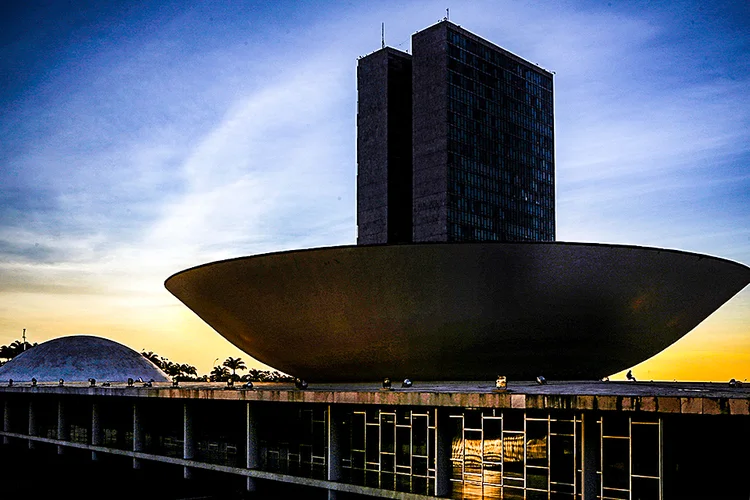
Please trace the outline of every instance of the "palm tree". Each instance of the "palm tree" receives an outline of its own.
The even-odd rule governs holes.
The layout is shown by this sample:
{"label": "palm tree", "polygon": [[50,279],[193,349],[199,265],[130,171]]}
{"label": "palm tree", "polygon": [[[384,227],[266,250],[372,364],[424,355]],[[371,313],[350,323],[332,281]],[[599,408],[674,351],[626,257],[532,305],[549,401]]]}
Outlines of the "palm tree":
{"label": "palm tree", "polygon": [[151,351],[145,352],[145,351],[141,353],[143,357],[144,357],[153,363],[158,367],[161,369],[164,369],[164,365],[162,361],[162,358],[157,354]]}
{"label": "palm tree", "polygon": [[174,378],[179,377],[181,373],[180,365],[176,363],[166,360],[166,363],[163,363],[162,370],[168,375]]}
{"label": "palm tree", "polygon": [[2,345],[4,346],[0,346],[0,358],[3,358],[9,360],[13,358],[14,354],[12,348],[6,345]]}
{"label": "palm tree", "polygon": [[23,342],[19,340],[15,340],[10,344],[6,346],[5,345],[0,347],[0,358],[3,358],[9,360],[29,349],[38,345],[37,343],[31,344],[27,342]]}
{"label": "palm tree", "polygon": [[181,364],[180,366],[180,370],[183,376],[187,379],[189,379],[191,375],[193,376],[197,376],[197,368],[194,366],[187,364]]}
{"label": "palm tree", "polygon": [[223,362],[223,366],[228,368],[232,370],[232,380],[238,380],[238,377],[236,375],[236,370],[243,370],[247,369],[244,361],[240,358],[235,358],[229,357]]}
{"label": "palm tree", "polygon": [[210,374],[211,381],[218,381],[216,382],[226,381],[230,375],[229,371],[226,367],[220,366],[214,366],[214,367]]}

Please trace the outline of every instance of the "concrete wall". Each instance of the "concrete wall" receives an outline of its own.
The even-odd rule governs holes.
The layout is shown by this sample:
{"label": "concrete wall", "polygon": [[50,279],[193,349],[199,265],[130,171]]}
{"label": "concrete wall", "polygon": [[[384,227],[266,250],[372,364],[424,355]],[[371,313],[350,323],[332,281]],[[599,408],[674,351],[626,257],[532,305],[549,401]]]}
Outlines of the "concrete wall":
{"label": "concrete wall", "polygon": [[413,127],[413,233],[415,242],[447,241],[447,106],[448,102],[447,89],[447,25],[442,23],[414,34],[412,38],[413,58],[413,115],[412,119]]}
{"label": "concrete wall", "polygon": [[[409,105],[411,98],[411,64],[409,54],[385,47],[359,60],[357,70],[358,105],[357,120],[357,208],[358,244],[379,244],[397,242],[400,234],[409,229],[410,221],[405,226],[400,221],[410,216],[410,206],[401,209],[404,194],[410,199],[411,145],[411,121]],[[405,175],[409,184],[407,190],[400,189],[406,184],[401,180]]]}

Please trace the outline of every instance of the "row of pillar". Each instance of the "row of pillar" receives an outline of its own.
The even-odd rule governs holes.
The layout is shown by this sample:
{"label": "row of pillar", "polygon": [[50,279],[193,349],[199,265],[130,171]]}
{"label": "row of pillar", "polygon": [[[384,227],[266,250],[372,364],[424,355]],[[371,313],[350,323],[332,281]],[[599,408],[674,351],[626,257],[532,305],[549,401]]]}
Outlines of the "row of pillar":
{"label": "row of pillar", "polygon": [[[451,492],[451,435],[441,429],[449,429],[448,413],[436,410],[437,421],[435,495],[440,497],[449,496]],[[596,427],[595,415],[584,414],[583,429],[583,500],[594,498],[598,491],[596,473],[596,456],[599,447],[598,432],[590,432]],[[342,414],[339,408],[328,404],[327,419],[327,441],[326,474],[327,480],[335,482],[342,480],[341,455],[341,440],[345,438],[342,431]],[[256,411],[251,403],[245,403],[246,453],[245,465],[247,469],[257,469],[260,464]],[[183,405],[183,459],[193,460],[196,455],[194,412],[192,405],[186,401]],[[142,411],[138,403],[134,403],[132,407],[133,436],[132,449],[135,452],[144,452],[144,436]],[[91,408],[91,445],[98,446],[102,445],[101,412],[100,403],[94,401]],[[69,440],[69,435],[64,402],[59,400],[57,410],[57,439],[65,441]],[[37,436],[37,422],[34,401],[30,400],[28,406],[28,436]],[[6,399],[3,411],[3,430],[10,433],[10,407]],[[256,486],[254,477],[247,477],[246,487],[248,491],[254,491]],[[191,466],[183,466],[183,475],[185,479],[192,479],[193,473]],[[131,467],[139,470],[142,466],[142,460],[134,456]],[[98,452],[92,450],[91,457],[95,462],[99,459]],[[58,445],[57,450],[58,454],[64,454],[64,445]],[[29,450],[36,446],[34,440],[28,440]],[[335,498],[335,491],[329,491],[329,498]],[[3,441],[6,445],[10,438],[4,437]]]}
{"label": "row of pillar", "polygon": [[[246,403],[246,468],[251,469],[257,468],[260,462],[259,458],[257,428],[253,409],[250,403]],[[183,403],[183,458],[187,460],[194,460],[196,446],[194,428],[194,414],[190,403]],[[144,435],[142,411],[138,403],[134,403],[132,407],[133,437],[132,448],[133,452],[144,452]],[[91,445],[100,447],[102,443],[101,414],[101,405],[97,402],[93,402],[91,412]],[[70,440],[64,401],[58,401],[57,412],[57,439],[64,441]],[[28,436],[37,436],[37,418],[35,405],[33,400],[29,400],[28,407]],[[10,405],[6,399],[3,409],[3,432],[11,432],[10,417]],[[140,469],[142,465],[142,460],[134,456],[132,464],[134,469]],[[189,479],[193,476],[190,466],[184,466],[184,478]],[[247,484],[248,491],[255,490],[255,485],[253,478],[247,477]],[[57,454],[64,455],[65,445],[57,445]],[[98,451],[91,451],[91,457],[94,462],[99,460]],[[36,444],[35,440],[28,440],[28,449],[34,449]],[[3,436],[3,444],[9,444],[10,437]]]}

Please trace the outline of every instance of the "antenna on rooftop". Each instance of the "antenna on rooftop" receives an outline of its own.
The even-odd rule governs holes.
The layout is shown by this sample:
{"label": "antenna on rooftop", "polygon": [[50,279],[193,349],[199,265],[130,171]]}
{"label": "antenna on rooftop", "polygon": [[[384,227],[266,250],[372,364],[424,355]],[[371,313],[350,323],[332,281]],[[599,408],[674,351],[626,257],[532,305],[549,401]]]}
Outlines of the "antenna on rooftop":
{"label": "antenna on rooftop", "polygon": [[24,327],[22,335],[23,344],[23,351],[27,350],[26,349],[26,330]]}
{"label": "antenna on rooftop", "polygon": [[446,20],[450,20],[450,17],[449,8],[446,8]]}
{"label": "antenna on rooftop", "polygon": [[384,31],[384,23],[385,22],[381,23],[381,48],[385,48]]}

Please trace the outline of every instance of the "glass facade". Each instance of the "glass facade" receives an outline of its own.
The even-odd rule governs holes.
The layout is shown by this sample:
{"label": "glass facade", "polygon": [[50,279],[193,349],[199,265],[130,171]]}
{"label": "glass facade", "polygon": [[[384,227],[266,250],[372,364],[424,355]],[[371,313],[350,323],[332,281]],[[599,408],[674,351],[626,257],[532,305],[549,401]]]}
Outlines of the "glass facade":
{"label": "glass facade", "polygon": [[[604,500],[617,499],[662,499],[663,476],[660,465],[663,461],[662,438],[662,421],[657,418],[634,418],[620,414],[601,415],[595,421],[595,430],[587,447],[593,459],[586,466],[584,448],[583,417],[581,413],[484,410],[466,410],[451,415],[452,453],[452,497],[458,498],[551,499],[583,499],[585,487],[591,491],[585,497]],[[597,470],[593,480],[584,487],[584,469],[591,465]]]}
{"label": "glass facade", "polygon": [[447,45],[448,61],[448,241],[551,241],[555,240],[553,98],[552,77],[500,51],[496,50],[452,29],[448,29]]}
{"label": "glass facade", "polygon": [[383,408],[371,407],[352,411],[345,420],[349,429],[345,432],[342,447],[342,466],[345,482],[379,488],[431,495],[435,495],[436,459],[436,437],[435,410],[422,408]]}
{"label": "glass facade", "polygon": [[555,408],[531,409],[404,405],[244,402],[207,399],[186,402],[170,398],[88,397],[0,391],[0,407],[3,415],[2,438],[6,450],[31,449],[51,457],[59,444],[66,450],[61,458],[67,460],[76,453],[88,463],[92,457],[88,445],[100,446],[97,460],[120,455],[126,468],[134,466],[126,452],[136,449],[135,429],[140,429],[140,466],[148,468],[157,463],[184,466],[174,462],[185,454],[186,415],[191,415],[193,454],[188,467],[195,471],[226,465],[226,473],[241,476],[247,467],[278,474],[276,481],[295,483],[292,476],[318,480],[320,489],[338,483],[381,489],[380,496],[390,496],[387,491],[466,498],[585,499],[748,498],[747,463],[742,454],[750,442],[747,411],[742,393],[728,400],[725,407],[733,409],[731,414],[683,413],[663,413],[633,409],[607,410],[574,410],[551,397],[547,403]]}
{"label": "glass facade", "polygon": [[451,455],[453,494],[454,498],[517,498],[521,499],[550,498],[571,499],[580,498],[582,470],[581,416],[572,414],[551,414],[544,412],[502,411],[489,409],[485,410],[465,410],[451,415],[452,451]]}
{"label": "glass facade", "polygon": [[[455,408],[440,423],[449,460],[450,495],[458,499],[582,499],[587,488],[586,498],[608,499],[661,499],[663,479],[660,465],[663,461],[661,419],[616,414],[602,414],[588,420],[589,435],[585,444],[583,413],[568,411],[538,411]],[[340,436],[340,460],[343,483],[418,494],[436,495],[439,442],[437,408],[364,406],[340,412],[337,418],[342,426]],[[326,425],[327,411],[323,406],[274,413],[273,423],[269,422],[262,441],[261,468],[268,471],[324,479],[329,436]],[[595,473],[585,478],[585,468]]]}
{"label": "glass facade", "polygon": [[261,469],[268,471],[320,479],[326,479],[326,461],[328,437],[326,424],[327,410],[325,406],[308,405],[307,407],[267,414],[261,424],[266,429],[260,442],[260,455]]}

